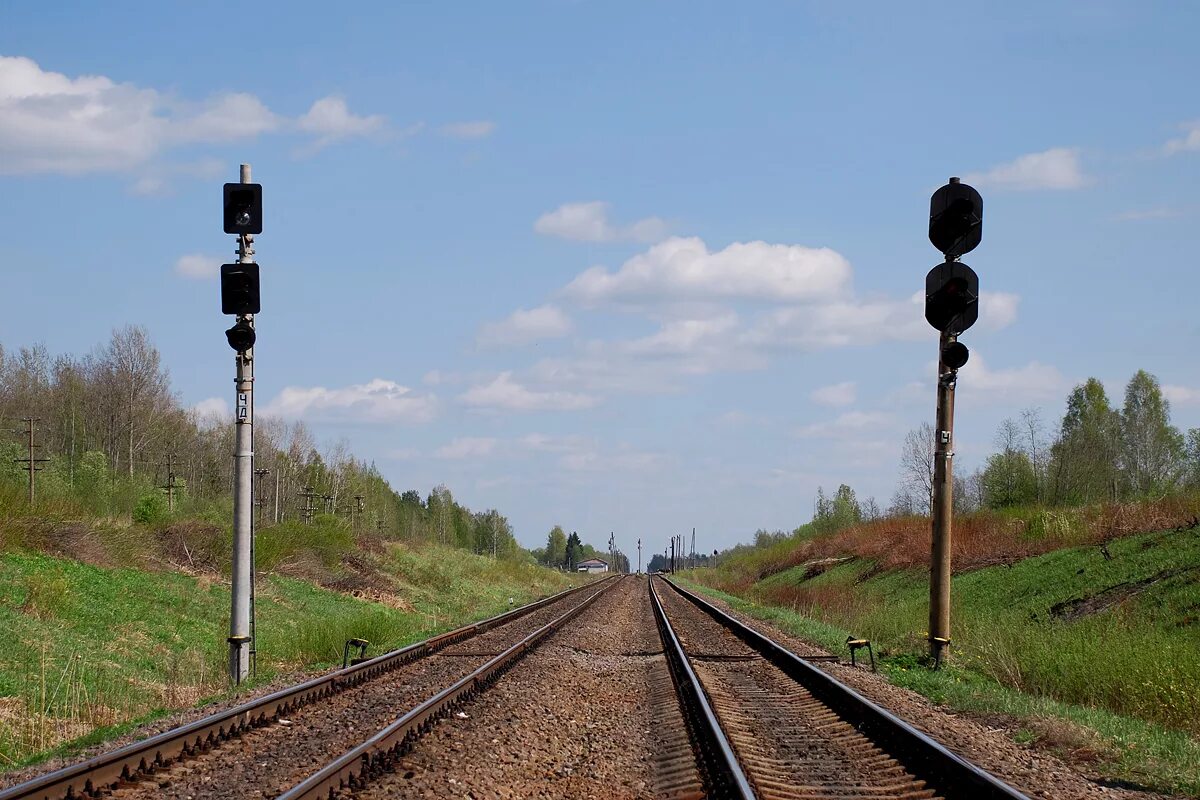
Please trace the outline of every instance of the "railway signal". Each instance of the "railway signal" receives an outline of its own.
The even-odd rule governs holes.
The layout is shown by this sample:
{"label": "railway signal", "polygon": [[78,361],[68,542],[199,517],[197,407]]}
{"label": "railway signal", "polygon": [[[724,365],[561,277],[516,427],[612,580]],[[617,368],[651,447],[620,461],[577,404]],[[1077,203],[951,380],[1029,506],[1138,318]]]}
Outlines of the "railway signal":
{"label": "railway signal", "polygon": [[228,344],[236,352],[235,481],[233,515],[233,544],[230,634],[227,639],[229,646],[229,672],[231,683],[238,685],[248,676],[254,651],[253,588],[253,507],[254,503],[253,414],[254,347],[256,340],[254,317],[260,310],[259,268],[254,259],[253,235],[262,232],[262,186],[251,182],[251,165],[243,164],[240,169],[240,182],[223,184],[223,230],[238,237],[238,262],[221,266],[221,293],[222,313],[236,316],[234,325],[225,331]]}
{"label": "railway signal", "polygon": [[[243,181],[239,183],[226,183],[223,188],[224,200],[224,233],[237,235],[258,234],[262,233],[262,185]],[[248,165],[243,165],[243,169],[248,169]]]}
{"label": "railway signal", "polygon": [[979,283],[977,273],[958,259],[979,245],[982,239],[983,202],[979,192],[952,176],[948,183],[933,194],[930,204],[929,240],[945,256],[945,261],[930,270],[926,278],[925,319],[940,333],[933,480],[931,496],[932,533],[929,626],[930,656],[936,668],[946,656],[950,642],[950,591],[953,482],[952,477],[954,397],[958,370],[969,360],[969,350],[956,338],[978,321]]}

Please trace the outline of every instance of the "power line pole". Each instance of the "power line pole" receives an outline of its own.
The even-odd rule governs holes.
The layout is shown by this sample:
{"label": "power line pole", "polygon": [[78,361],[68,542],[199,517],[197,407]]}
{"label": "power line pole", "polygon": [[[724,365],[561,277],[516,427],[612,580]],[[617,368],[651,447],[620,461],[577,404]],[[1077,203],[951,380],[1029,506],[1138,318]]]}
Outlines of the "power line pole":
{"label": "power line pole", "polygon": [[352,510],[352,527],[355,533],[358,533],[361,517],[364,511],[364,505],[365,495],[359,494],[352,497],[355,501],[355,505]]}
{"label": "power line pole", "polygon": [[[231,611],[229,643],[229,673],[231,682],[238,686],[248,675],[250,667],[251,633],[253,490],[254,455],[253,450],[254,316],[250,313],[238,313],[234,331],[241,331],[248,339],[248,345],[236,351],[235,485],[233,514],[234,532],[232,572]],[[243,232],[238,234],[238,265],[254,264],[253,234]],[[251,166],[243,163],[240,168],[240,185],[251,184]],[[241,209],[237,222],[244,226],[247,221],[253,224],[262,220],[252,220],[247,210]]]}
{"label": "power line pole", "polygon": [[696,530],[693,526],[692,532],[690,560],[692,569],[696,569],[696,551],[695,542]]}
{"label": "power line pole", "polygon": [[300,495],[304,502],[301,511],[301,517],[302,523],[306,525],[311,524],[315,511],[315,493],[313,487],[309,486],[303,486]]}
{"label": "power line pole", "polygon": [[165,490],[167,494],[168,504],[168,509],[170,514],[174,514],[174,491],[176,487],[176,476],[174,470],[174,452],[169,452],[166,457],[165,463],[166,469],[166,479],[164,485],[158,487]]}
{"label": "power line pole", "polygon": [[28,475],[28,503],[31,508],[35,503],[35,474],[44,470],[38,464],[49,462],[50,458],[34,458],[34,451],[42,446],[34,443],[34,423],[41,421],[41,418],[26,417],[20,420],[26,424],[25,430],[16,432],[25,434],[27,438],[27,457],[23,459],[14,459],[13,463],[26,464]]}
{"label": "power line pole", "polygon": [[637,574],[641,574],[641,555],[642,543],[640,537],[637,541],[638,555],[638,559]]}
{"label": "power line pole", "polygon": [[263,512],[266,501],[265,494],[263,490],[263,486],[262,479],[270,474],[271,470],[264,468],[259,468],[254,470],[254,474],[257,479],[255,497],[255,504],[258,510],[256,529],[261,528],[263,520]]}

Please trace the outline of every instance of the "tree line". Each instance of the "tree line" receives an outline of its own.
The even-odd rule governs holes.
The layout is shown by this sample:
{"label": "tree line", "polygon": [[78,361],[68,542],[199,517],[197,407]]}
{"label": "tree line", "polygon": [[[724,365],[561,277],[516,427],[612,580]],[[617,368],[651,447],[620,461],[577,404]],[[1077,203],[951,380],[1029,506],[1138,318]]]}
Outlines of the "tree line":
{"label": "tree line", "polygon": [[580,562],[588,559],[599,558],[609,564],[610,571],[625,573],[630,571],[629,561],[626,555],[617,548],[611,556],[607,550],[598,550],[590,544],[584,543],[577,532],[573,531],[568,535],[561,525],[555,525],[548,534],[546,547],[532,549],[531,554],[537,562],[549,567],[574,572]]}
{"label": "tree line", "polygon": [[[977,469],[955,482],[956,510],[995,509],[1018,506],[1073,506],[1161,497],[1179,491],[1200,488],[1200,429],[1192,428],[1185,434],[1171,423],[1170,406],[1156,377],[1141,369],[1126,384],[1122,406],[1115,407],[1101,381],[1091,377],[1068,393],[1065,412],[1056,430],[1048,431],[1037,409],[1027,409],[1017,418],[1002,421],[993,440],[997,450]],[[889,509],[893,514],[926,513],[932,489],[934,430],[926,423],[906,436],[901,463],[903,478]]]}
{"label": "tree line", "polygon": [[[165,522],[173,516],[205,519],[227,526],[232,509],[234,426],[231,419],[219,419],[185,408],[171,386],[169,373],[144,327],[130,325],[113,330],[109,340],[84,356],[51,355],[42,344],[9,352],[0,344],[0,415],[10,433],[0,438],[0,513],[24,513],[27,484],[25,418],[34,420],[35,458],[49,458],[35,476],[39,508],[100,516],[123,516],[147,523]],[[503,557],[523,556],[509,521],[494,508],[478,513],[457,502],[448,488],[439,485],[423,496],[418,490],[395,491],[372,464],[355,457],[344,440],[320,449],[307,425],[259,415],[254,428],[255,468],[268,470],[255,480],[256,519],[263,525],[310,521],[322,514],[340,517],[360,531],[373,531],[388,538],[439,543]]]}

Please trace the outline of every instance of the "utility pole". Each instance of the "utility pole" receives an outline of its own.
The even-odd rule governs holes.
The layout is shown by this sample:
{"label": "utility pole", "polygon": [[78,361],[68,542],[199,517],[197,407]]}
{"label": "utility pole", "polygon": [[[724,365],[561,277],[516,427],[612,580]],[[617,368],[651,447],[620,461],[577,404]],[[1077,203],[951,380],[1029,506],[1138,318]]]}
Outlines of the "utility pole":
{"label": "utility pole", "polygon": [[359,494],[353,497],[355,503],[352,514],[353,517],[352,528],[357,535],[359,529],[359,525],[364,508],[365,495]]}
{"label": "utility pole", "polygon": [[165,483],[159,487],[166,491],[168,502],[168,509],[170,514],[174,514],[174,491],[176,487],[176,476],[174,470],[174,452],[169,452],[165,458],[166,476]]}
{"label": "utility pole", "polygon": [[230,345],[236,352],[235,468],[233,522],[234,536],[233,546],[230,635],[227,640],[229,645],[229,675],[232,684],[239,685],[249,675],[252,645],[251,608],[253,569],[253,491],[254,457],[253,448],[254,316],[259,310],[258,268],[254,258],[253,234],[261,232],[261,186],[251,183],[251,165],[241,164],[239,183],[224,185],[225,232],[238,235],[237,264],[222,266],[222,311],[236,315],[235,325],[225,333]]}
{"label": "utility pole", "polygon": [[940,333],[934,452],[934,471],[931,498],[931,565],[930,569],[929,650],[934,668],[938,668],[949,654],[953,493],[953,433],[957,371],[968,361],[969,353],[957,336],[977,322],[979,286],[977,273],[958,259],[979,245],[982,235],[983,202],[979,192],[952,176],[948,183],[933,194],[930,206],[929,240],[945,257],[945,262],[932,268],[926,278],[925,318]]}
{"label": "utility pole", "polygon": [[691,569],[696,569],[696,551],[695,542],[696,530],[693,526],[692,533],[690,553]]}
{"label": "utility pole", "polygon": [[34,443],[34,423],[41,421],[41,418],[26,417],[20,420],[25,423],[26,427],[24,431],[16,431],[24,434],[27,438],[27,457],[23,459],[14,459],[13,463],[26,464],[28,475],[28,503],[30,507],[35,505],[35,474],[44,470],[38,464],[49,462],[50,458],[34,458],[34,451],[42,446]]}
{"label": "utility pole", "polygon": [[313,487],[309,486],[304,486],[299,496],[303,499],[304,503],[301,509],[301,515],[302,523],[306,525],[311,524],[315,511],[315,495]]}
{"label": "utility pole", "polygon": [[254,470],[254,475],[257,477],[255,497],[256,497],[255,504],[258,510],[256,530],[262,526],[263,510],[265,506],[265,495],[263,491],[263,486],[262,479],[270,474],[270,470],[265,468],[259,468]]}
{"label": "utility pole", "polygon": [[637,540],[638,558],[637,574],[641,574],[641,553],[642,543],[640,538]]}

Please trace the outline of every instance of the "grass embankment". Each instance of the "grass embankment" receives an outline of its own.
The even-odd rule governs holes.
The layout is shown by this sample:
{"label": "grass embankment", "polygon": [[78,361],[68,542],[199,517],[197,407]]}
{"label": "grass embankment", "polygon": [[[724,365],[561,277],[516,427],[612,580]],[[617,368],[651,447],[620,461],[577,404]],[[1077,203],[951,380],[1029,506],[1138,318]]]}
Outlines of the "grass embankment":
{"label": "grass embankment", "polygon": [[[0,686],[0,771],[40,759],[67,741],[79,746],[118,732],[133,723],[225,692],[229,585],[215,573],[194,574],[96,565],[21,549],[0,554]],[[360,573],[342,575],[353,591],[376,599],[354,597],[281,575],[259,576],[257,601],[259,682],[292,670],[339,664],[345,640],[355,635],[371,641],[370,654],[377,654],[466,622],[505,611],[510,597],[519,604],[566,587],[570,577],[527,564],[499,561],[450,548],[376,543],[369,589]],[[295,531],[268,529],[258,545],[267,562],[279,564],[291,557],[320,560],[309,547],[297,547]],[[204,549],[194,541],[187,549],[198,559]]]}
{"label": "grass embankment", "polygon": [[1076,760],[1092,760],[1101,775],[1159,789],[1200,793],[1200,531],[1195,528],[1114,538],[1100,545],[1075,547],[957,574],[953,581],[953,664],[938,673],[921,667],[928,610],[927,573],[912,568],[881,571],[877,560],[850,555],[849,560],[794,566],[747,584],[743,565],[696,573],[695,579],[715,587],[733,588],[740,597],[707,590],[746,612],[840,652],[848,634],[872,638],[889,679],[959,710],[1009,716],[1018,741],[1038,740],[1067,752]]}

